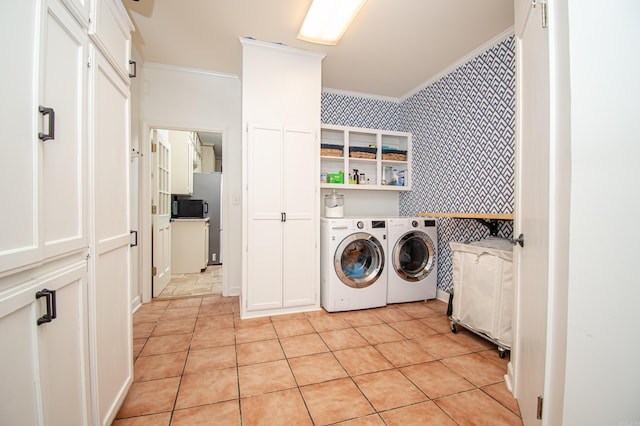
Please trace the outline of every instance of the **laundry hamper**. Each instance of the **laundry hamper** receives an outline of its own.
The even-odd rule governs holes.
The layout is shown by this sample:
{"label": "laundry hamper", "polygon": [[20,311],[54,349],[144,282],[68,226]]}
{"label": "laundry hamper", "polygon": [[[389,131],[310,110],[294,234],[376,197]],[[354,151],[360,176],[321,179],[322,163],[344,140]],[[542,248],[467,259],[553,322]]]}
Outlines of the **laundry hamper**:
{"label": "laundry hamper", "polygon": [[450,316],[452,332],[457,333],[457,326],[460,325],[497,345],[500,357],[504,358],[506,350],[510,350],[512,342],[512,325],[514,297],[513,246],[509,240],[492,237],[468,244],[450,241],[453,259],[453,293],[450,299]]}

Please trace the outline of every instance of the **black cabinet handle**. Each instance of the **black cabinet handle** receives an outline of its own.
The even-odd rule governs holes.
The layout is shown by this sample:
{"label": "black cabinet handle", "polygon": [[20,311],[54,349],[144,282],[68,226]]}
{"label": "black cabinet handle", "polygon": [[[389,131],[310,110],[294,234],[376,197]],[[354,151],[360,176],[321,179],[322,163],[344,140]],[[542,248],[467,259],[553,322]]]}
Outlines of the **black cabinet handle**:
{"label": "black cabinet handle", "polygon": [[130,243],[130,247],[136,247],[138,244],[138,231],[134,230],[132,230],[131,229],[130,234],[133,234],[135,238],[133,243]]}
{"label": "black cabinet handle", "polygon": [[286,212],[282,212],[281,215],[281,222],[286,222]]}
{"label": "black cabinet handle", "polygon": [[134,70],[132,75],[130,72],[129,77],[131,78],[135,78],[137,75],[137,64],[135,61],[129,60],[129,64],[132,65],[133,65]]}
{"label": "black cabinet handle", "polygon": [[43,116],[48,115],[48,133],[39,132],[38,137],[43,141],[49,140],[55,138],[55,112],[53,108],[45,107],[41,105],[39,107],[39,111]]}
{"label": "black cabinet handle", "polygon": [[47,313],[37,320],[37,326],[50,322],[57,317],[56,308],[56,291],[52,291],[47,289],[43,289],[36,293],[36,300],[42,297],[46,297]]}
{"label": "black cabinet handle", "polygon": [[208,209],[209,206],[207,202],[204,202],[204,214],[208,214],[209,210]]}

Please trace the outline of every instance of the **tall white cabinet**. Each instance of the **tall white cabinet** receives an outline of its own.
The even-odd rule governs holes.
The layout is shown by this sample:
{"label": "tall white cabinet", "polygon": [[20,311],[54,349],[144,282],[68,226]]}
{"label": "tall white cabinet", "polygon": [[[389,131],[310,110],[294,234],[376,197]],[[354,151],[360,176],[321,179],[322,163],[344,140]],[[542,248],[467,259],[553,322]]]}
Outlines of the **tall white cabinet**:
{"label": "tall white cabinet", "polygon": [[325,55],[249,39],[241,39],[243,50],[242,98],[243,132],[243,178],[245,185],[243,245],[246,251],[243,261],[243,278],[241,304],[241,317],[255,317],[319,309],[319,143],[321,88],[321,61]]}
{"label": "tall white cabinet", "polygon": [[[0,197],[5,201],[0,224],[0,333],[8,344],[3,346],[0,365],[0,424],[41,425],[110,424],[132,380],[128,265],[129,232],[127,199],[115,200],[111,193],[128,192],[129,98],[128,54],[131,26],[119,0],[25,0],[18,2],[3,2],[0,8],[0,35],[9,42],[7,56],[12,62],[4,67],[0,112],[8,119],[3,122],[4,137],[0,144]],[[99,54],[116,57],[106,51],[115,43],[125,47],[126,55],[120,62],[106,61],[102,69],[122,68],[109,76],[110,84],[119,86],[118,103],[97,77]],[[119,32],[109,33],[107,21],[118,24]],[[101,38],[109,41],[96,48],[96,41]],[[110,199],[100,203],[105,194]]]}

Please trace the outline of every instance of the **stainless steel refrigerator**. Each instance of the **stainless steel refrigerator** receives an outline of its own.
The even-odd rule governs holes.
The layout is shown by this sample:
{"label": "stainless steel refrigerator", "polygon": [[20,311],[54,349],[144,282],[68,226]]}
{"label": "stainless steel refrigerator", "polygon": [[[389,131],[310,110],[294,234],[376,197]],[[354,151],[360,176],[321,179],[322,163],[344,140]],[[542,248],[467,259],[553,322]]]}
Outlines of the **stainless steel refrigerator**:
{"label": "stainless steel refrigerator", "polygon": [[208,203],[208,212],[204,215],[208,217],[210,226],[209,233],[209,248],[208,265],[217,265],[222,264],[221,239],[222,231],[222,194],[223,174],[218,172],[212,173],[193,173],[193,185],[194,191],[190,198],[195,199],[201,199]]}

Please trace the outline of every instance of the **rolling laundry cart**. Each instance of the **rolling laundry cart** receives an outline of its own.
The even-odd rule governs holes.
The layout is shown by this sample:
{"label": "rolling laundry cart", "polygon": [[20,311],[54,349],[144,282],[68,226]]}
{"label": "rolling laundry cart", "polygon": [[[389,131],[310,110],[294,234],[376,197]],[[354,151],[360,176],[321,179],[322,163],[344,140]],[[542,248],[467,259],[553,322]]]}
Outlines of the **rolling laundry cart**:
{"label": "rolling laundry cart", "polygon": [[514,298],[513,246],[510,240],[494,237],[490,237],[484,240],[468,243],[450,242],[453,260],[453,291],[450,297],[448,314],[451,321],[451,332],[457,333],[459,325],[497,345],[500,358],[504,358],[507,350],[511,350],[512,338],[512,325]]}

